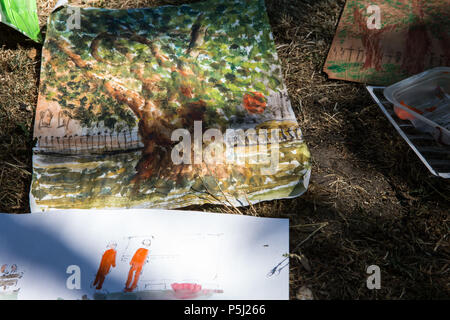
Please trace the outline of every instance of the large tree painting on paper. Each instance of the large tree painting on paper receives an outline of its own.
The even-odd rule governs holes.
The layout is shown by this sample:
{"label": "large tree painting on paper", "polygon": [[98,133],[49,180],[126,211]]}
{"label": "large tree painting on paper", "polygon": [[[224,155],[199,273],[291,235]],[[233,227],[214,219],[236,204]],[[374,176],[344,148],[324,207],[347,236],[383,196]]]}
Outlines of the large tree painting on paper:
{"label": "large tree painting on paper", "polygon": [[447,0],[378,0],[374,1],[358,0],[349,0],[346,4],[333,41],[324,69],[330,78],[362,82],[378,85],[388,85],[433,67],[450,65],[450,13]]}
{"label": "large tree painting on paper", "polygon": [[[180,6],[125,10],[81,9],[81,28],[69,30],[66,23],[71,13],[66,6],[52,14],[43,53],[43,67],[34,136],[39,141],[35,150],[32,192],[32,207],[38,209],[84,207],[110,207],[161,206],[177,207],[208,202],[232,199],[237,204],[299,195],[307,189],[309,173],[309,154],[291,107],[284,83],[263,0],[231,1],[218,0]],[[209,166],[205,164],[174,164],[170,153],[178,142],[172,141],[172,132],[181,128],[194,133],[194,121],[201,121],[203,131],[214,128],[223,132],[227,129],[279,129],[279,169],[271,175],[260,174],[262,164],[230,164],[225,161]]]}

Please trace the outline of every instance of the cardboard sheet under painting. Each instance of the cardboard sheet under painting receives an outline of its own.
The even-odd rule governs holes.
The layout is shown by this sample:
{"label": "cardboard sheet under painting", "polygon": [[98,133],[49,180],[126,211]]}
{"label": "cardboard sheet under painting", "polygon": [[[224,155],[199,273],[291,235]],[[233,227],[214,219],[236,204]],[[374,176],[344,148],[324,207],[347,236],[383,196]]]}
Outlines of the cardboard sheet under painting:
{"label": "cardboard sheet under painting", "polygon": [[[215,0],[186,5],[143,9],[113,10],[90,8],[74,9],[65,5],[54,11],[50,18],[44,47],[39,98],[33,134],[37,141],[33,157],[33,178],[30,196],[32,212],[51,209],[86,208],[160,207],[171,208],[207,203],[242,205],[258,201],[299,196],[307,189],[310,172],[310,156],[289,101],[263,0],[228,1]],[[66,22],[78,13],[79,28],[68,28]]]}
{"label": "cardboard sheet under painting", "polygon": [[348,0],[343,11],[324,69],[330,78],[362,82],[377,85],[389,85],[433,67],[444,66],[450,66],[450,12],[448,0]]}

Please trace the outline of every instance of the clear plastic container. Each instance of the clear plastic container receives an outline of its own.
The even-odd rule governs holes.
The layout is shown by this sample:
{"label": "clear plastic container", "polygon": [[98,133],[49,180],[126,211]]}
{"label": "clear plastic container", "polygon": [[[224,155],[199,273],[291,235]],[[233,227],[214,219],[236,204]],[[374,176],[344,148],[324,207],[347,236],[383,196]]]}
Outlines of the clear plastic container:
{"label": "clear plastic container", "polygon": [[431,134],[440,144],[450,145],[450,67],[437,67],[429,70],[396,83],[388,87],[384,91],[384,95],[394,106],[394,110],[397,116],[403,120],[410,120],[417,129]]}

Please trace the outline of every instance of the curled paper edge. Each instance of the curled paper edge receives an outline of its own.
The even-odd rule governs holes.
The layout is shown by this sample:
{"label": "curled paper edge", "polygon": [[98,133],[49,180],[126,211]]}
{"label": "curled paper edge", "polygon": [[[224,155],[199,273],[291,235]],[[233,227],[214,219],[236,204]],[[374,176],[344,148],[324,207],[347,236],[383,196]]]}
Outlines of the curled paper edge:
{"label": "curled paper edge", "polygon": [[53,10],[54,11],[60,7],[67,5],[68,5],[68,0],[58,0]]}

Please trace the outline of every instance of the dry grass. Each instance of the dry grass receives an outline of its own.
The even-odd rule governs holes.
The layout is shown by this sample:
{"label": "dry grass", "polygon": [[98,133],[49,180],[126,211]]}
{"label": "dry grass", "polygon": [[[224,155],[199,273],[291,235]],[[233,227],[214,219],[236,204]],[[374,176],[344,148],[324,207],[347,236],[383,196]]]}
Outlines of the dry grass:
{"label": "dry grass", "polygon": [[[243,214],[289,218],[291,225],[291,297],[295,298],[299,289],[304,286],[311,288],[316,298],[327,299],[422,299],[426,298],[441,299],[450,297],[449,199],[450,187],[447,181],[432,177],[416,156],[394,130],[371,100],[363,85],[338,81],[329,81],[321,70],[343,5],[344,0],[266,0],[278,50],[294,107],[313,156],[313,173],[310,188],[304,196],[293,200],[279,200],[239,209]],[[32,137],[30,133],[36,100],[40,47],[1,26],[0,59],[0,145],[3,151],[0,157],[0,212],[28,212],[28,194],[30,181]],[[81,4],[115,8],[137,7],[192,2],[188,1],[116,0],[77,1]],[[366,268],[374,263],[382,269],[382,289],[373,291],[366,289]],[[46,18],[55,1],[38,0],[41,24],[45,24]],[[215,206],[202,206],[202,210],[225,212],[230,210]]]}
{"label": "dry grass", "polygon": [[30,162],[30,149],[32,145],[32,138],[31,127],[33,115],[33,111],[37,96],[37,62],[28,56],[36,55],[36,50],[18,47],[14,49],[2,49],[0,56],[0,145],[2,151],[0,157],[1,164],[0,171],[0,212],[29,211],[27,194],[29,187],[31,175]]}

